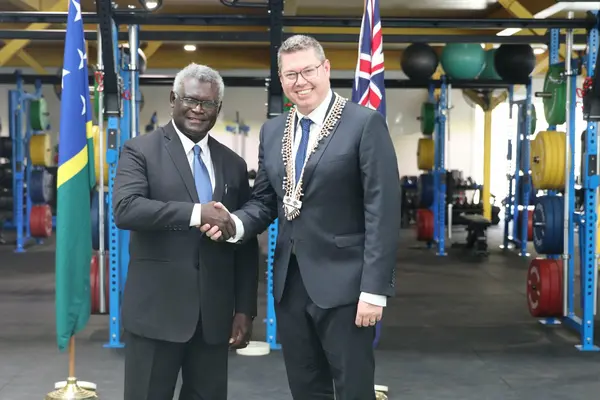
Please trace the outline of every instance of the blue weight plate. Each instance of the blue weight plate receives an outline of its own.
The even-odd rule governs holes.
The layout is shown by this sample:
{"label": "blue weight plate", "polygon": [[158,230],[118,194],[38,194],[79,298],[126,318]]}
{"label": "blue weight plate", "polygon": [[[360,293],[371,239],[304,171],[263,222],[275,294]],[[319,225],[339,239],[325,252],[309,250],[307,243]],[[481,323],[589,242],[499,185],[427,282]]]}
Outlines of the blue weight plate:
{"label": "blue weight plate", "polygon": [[419,208],[429,208],[433,204],[434,198],[434,178],[433,174],[420,174],[417,185],[418,201]]}
{"label": "blue weight plate", "polygon": [[562,196],[541,196],[536,199],[536,204],[533,217],[534,229],[534,236],[533,241],[536,252],[543,254],[558,254],[562,253],[563,247],[563,208],[564,202]]}
{"label": "blue weight plate", "polygon": [[47,203],[51,200],[52,196],[52,190],[51,186],[52,182],[52,177],[49,172],[44,169],[40,170],[36,170],[32,171],[31,176],[29,183],[29,191],[32,203]]}

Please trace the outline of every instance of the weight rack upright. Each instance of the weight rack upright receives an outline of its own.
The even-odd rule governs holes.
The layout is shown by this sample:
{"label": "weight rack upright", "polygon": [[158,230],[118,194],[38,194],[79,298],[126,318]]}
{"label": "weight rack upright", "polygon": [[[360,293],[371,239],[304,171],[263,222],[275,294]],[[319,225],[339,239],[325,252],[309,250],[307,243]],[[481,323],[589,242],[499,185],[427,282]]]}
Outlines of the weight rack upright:
{"label": "weight rack upright", "polygon": [[445,239],[446,232],[445,228],[446,206],[446,182],[447,176],[445,166],[446,136],[446,129],[447,115],[449,111],[448,102],[448,97],[450,89],[446,76],[442,75],[440,79],[440,86],[439,97],[436,109],[436,121],[434,135],[434,167],[433,171],[434,191],[433,207],[434,223],[434,240],[437,245],[437,250],[436,255],[441,256],[447,256],[446,250]]}
{"label": "weight rack upright", "polygon": [[[99,107],[99,120],[107,116],[107,134],[105,138],[101,129],[99,141],[106,141],[106,161],[108,165],[108,195],[107,204],[109,240],[109,272],[110,276],[109,283],[109,339],[104,348],[121,348],[125,346],[121,339],[121,324],[120,313],[122,293],[126,281],[129,259],[128,245],[129,241],[129,231],[121,230],[116,227],[112,210],[112,199],[119,155],[125,142],[139,134],[139,103],[137,99],[142,97],[139,91],[139,25],[129,25],[129,55],[119,49],[118,28],[113,19],[111,7],[102,2],[97,2],[99,20],[99,37],[102,54],[102,69],[100,73],[102,102]],[[104,216],[100,215],[99,224],[104,225]],[[104,201],[101,193],[100,204]],[[103,251],[102,243],[99,251]],[[100,235],[101,241],[104,235]]]}
{"label": "weight rack upright", "polygon": [[[513,86],[509,90],[509,100],[510,114],[512,115],[513,105],[517,105],[517,129],[515,141],[515,154],[513,159],[512,139],[509,137],[507,158],[509,162],[514,159],[514,175],[509,174],[508,178],[509,188],[505,203],[505,215],[503,244],[501,248],[508,249],[511,243],[519,248],[519,255],[524,257],[529,255],[527,251],[528,237],[529,202],[532,188],[531,183],[530,158],[530,145],[532,116],[532,83],[530,78],[526,86],[525,99],[515,101]],[[521,219],[521,232],[518,231],[517,219]],[[512,235],[509,235],[509,224],[512,220]],[[525,116],[524,121],[521,116]]]}
{"label": "weight rack upright", "polygon": [[[28,144],[33,133],[31,127],[29,116],[30,102],[42,99],[42,86],[39,78],[35,83],[35,92],[32,94],[25,91],[21,73],[18,69],[15,73],[16,79],[16,89],[9,90],[9,135],[11,139],[12,149],[11,166],[12,170],[13,216],[12,221],[6,221],[3,226],[7,229],[16,229],[16,253],[26,252],[25,247],[32,238],[30,230],[30,213],[32,206],[30,192],[31,188],[30,184],[32,168]],[[38,244],[42,243],[42,239],[35,239]],[[28,195],[24,196],[26,191]]]}

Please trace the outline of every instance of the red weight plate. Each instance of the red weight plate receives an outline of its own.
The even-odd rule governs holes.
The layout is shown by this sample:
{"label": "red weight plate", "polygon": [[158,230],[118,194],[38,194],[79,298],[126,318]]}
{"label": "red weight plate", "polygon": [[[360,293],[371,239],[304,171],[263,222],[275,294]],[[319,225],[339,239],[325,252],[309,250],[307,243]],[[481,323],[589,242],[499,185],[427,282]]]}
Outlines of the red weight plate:
{"label": "red weight plate", "polygon": [[562,268],[558,265],[557,260],[537,258],[531,261],[528,272],[527,289],[528,305],[531,316],[538,318],[558,317],[562,315]]}
{"label": "red weight plate", "polygon": [[97,314],[99,309],[99,297],[98,282],[99,276],[98,261],[99,263],[98,257],[95,253],[91,258],[90,273],[90,285],[91,307],[91,314]]}
{"label": "red weight plate", "polygon": [[[92,258],[92,262],[90,272],[90,286],[92,310],[92,314],[100,314],[100,289],[101,281],[100,283],[99,264],[99,257],[96,253]],[[106,265],[105,263],[105,278],[104,282],[105,286],[105,298],[106,310],[109,306],[109,265],[110,265],[107,253],[105,256]]]}
{"label": "red weight plate", "polygon": [[550,272],[552,283],[550,299],[548,303],[548,308],[550,316],[555,317],[559,317],[563,315],[563,265],[562,260],[549,260],[553,262],[550,265]]}
{"label": "red weight plate", "polygon": [[533,241],[533,210],[528,210],[528,228],[527,233],[528,241]]}
{"label": "red weight plate", "polygon": [[36,205],[31,207],[30,214],[30,232],[32,237],[42,238],[46,238],[52,236],[52,216],[51,209],[49,205]]}
{"label": "red weight plate", "polygon": [[433,240],[434,223],[433,212],[428,209],[418,209],[416,214],[417,230],[417,240],[422,241],[429,241]]}

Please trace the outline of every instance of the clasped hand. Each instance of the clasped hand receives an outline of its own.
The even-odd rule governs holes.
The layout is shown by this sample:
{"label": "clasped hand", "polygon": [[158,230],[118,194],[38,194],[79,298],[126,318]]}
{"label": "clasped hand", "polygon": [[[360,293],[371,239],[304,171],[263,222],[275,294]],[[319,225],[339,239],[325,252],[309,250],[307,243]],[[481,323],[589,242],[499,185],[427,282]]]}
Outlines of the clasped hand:
{"label": "clasped hand", "polygon": [[200,230],[213,240],[227,240],[236,235],[236,230],[235,223],[226,207],[221,203],[213,201],[202,205],[201,212],[201,223]]}

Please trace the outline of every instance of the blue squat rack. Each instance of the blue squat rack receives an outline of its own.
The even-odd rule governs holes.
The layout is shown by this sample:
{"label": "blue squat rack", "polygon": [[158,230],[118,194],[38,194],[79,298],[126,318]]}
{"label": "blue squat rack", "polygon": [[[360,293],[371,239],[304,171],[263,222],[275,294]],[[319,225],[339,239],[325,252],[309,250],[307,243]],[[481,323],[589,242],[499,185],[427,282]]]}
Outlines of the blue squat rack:
{"label": "blue squat rack", "polygon": [[[41,80],[36,80],[33,93],[29,93],[25,90],[24,83],[19,69],[15,72],[16,88],[9,91],[9,135],[12,146],[11,168],[12,172],[13,214],[13,218],[4,222],[4,229],[16,230],[16,253],[24,253],[26,245],[33,240],[38,244],[43,244],[42,238],[32,238],[30,230],[30,214],[33,204],[31,197],[31,178],[33,170],[39,167],[32,166],[29,149],[30,138],[37,133],[32,128],[29,116],[30,105],[31,101],[37,101],[43,98]],[[57,221],[53,216],[53,228]],[[27,187],[27,196],[23,196]],[[46,129],[50,129],[50,125]]]}

